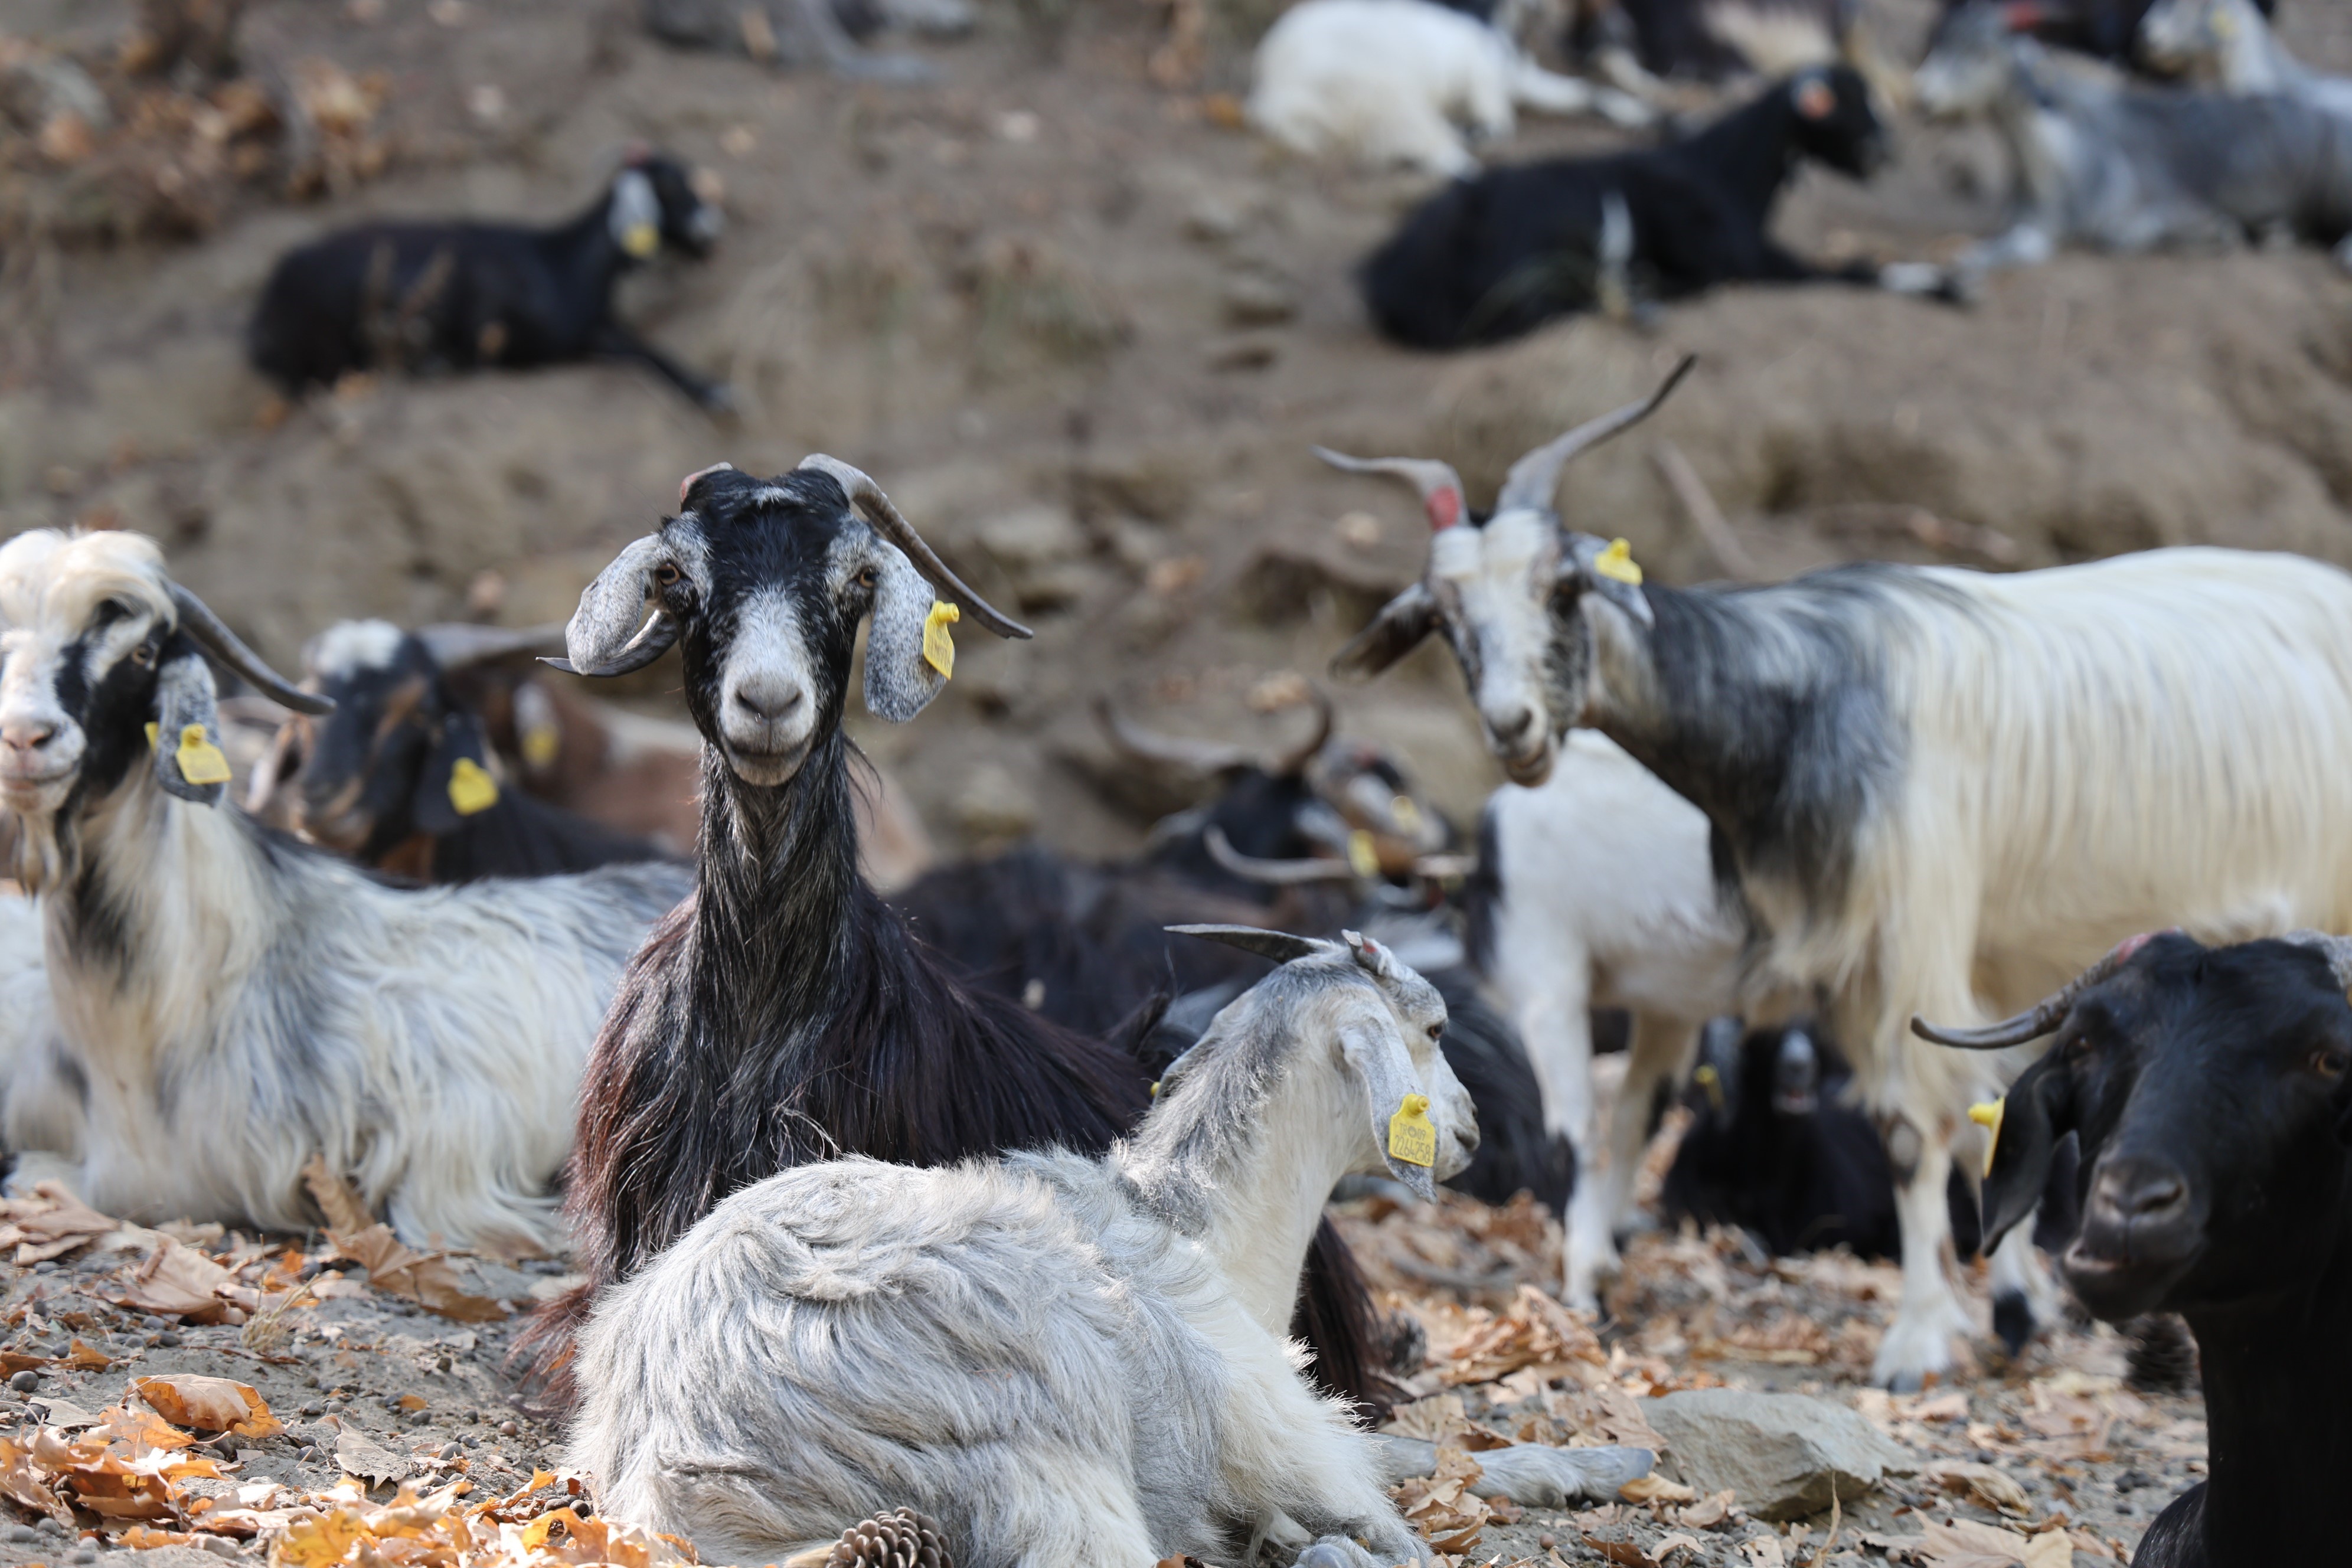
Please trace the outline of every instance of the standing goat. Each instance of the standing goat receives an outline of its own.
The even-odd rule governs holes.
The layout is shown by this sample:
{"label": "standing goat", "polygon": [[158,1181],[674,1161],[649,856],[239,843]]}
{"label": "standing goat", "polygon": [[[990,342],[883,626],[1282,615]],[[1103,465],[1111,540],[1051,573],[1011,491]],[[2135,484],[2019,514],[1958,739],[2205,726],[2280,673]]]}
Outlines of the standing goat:
{"label": "standing goat", "polygon": [[[1013,1000],[957,979],[857,874],[852,746],[841,725],[858,626],[869,621],[864,692],[868,711],[895,723],[913,719],[941,689],[953,658],[946,625],[961,614],[999,637],[1028,637],[953,575],[869,477],[832,458],[813,456],[793,472],[764,482],[721,464],[682,483],[679,513],[625,550],[586,590],[568,629],[569,668],[598,677],[628,673],[680,647],[688,709],[706,739],[698,894],[657,929],[634,964],[599,1037],[583,1098],[567,1196],[585,1284],[543,1314],[524,1349],[560,1397],[571,1333],[597,1293],[632,1276],[730,1192],[793,1166],[854,1154],[928,1166],[1025,1146],[1107,1147],[1146,1107],[1148,1078],[1129,1048],[1057,1029]],[[1370,1306],[1334,1231],[1319,1244],[1321,1297],[1339,1320],[1318,1335],[1325,1381],[1346,1394],[1373,1396]]]}
{"label": "standing goat", "polygon": [[[1951,1279],[1943,1193],[1964,1109],[1993,1068],[1912,1046],[1903,1026],[1912,1012],[1958,1019],[2046,986],[2126,932],[2168,921],[2236,937],[2305,924],[2352,924],[2352,787],[2339,759],[2352,741],[2352,579],[2333,567],[2291,556],[2186,548],[2011,576],[1880,564],[1843,567],[1770,587],[1679,591],[1643,583],[1625,547],[1567,528],[1553,500],[1565,463],[1654,409],[1688,363],[1654,397],[1573,429],[1514,464],[1492,514],[1470,516],[1459,478],[1441,461],[1330,459],[1413,483],[1434,531],[1425,577],[1391,601],[1336,662],[1359,674],[1383,670],[1435,630],[1445,634],[1467,680],[1491,749],[1517,782],[1544,781],[1570,727],[1598,728],[1704,812],[1756,926],[1745,961],[1749,995],[1823,994],[1826,1031],[1846,1049],[1888,1136],[1904,1238],[1905,1299],[1875,1362],[1879,1380],[1907,1386],[1949,1364],[1949,1335],[1969,1326]],[[2021,1236],[1993,1256],[1996,1323],[2021,1343],[2050,1286]]]}
{"label": "standing goat", "polygon": [[698,177],[669,158],[633,151],[602,198],[572,221],[545,228],[476,223],[378,223],[339,231],[289,253],[273,268],[247,331],[252,363],[290,395],[355,371],[430,371],[534,367],[598,358],[633,361],[648,366],[705,408],[722,411],[733,405],[726,385],[696,374],[646,343],[614,318],[613,295],[620,277],[667,246],[696,258],[709,255],[724,224],[719,207],[698,189]]}
{"label": "standing goat", "polygon": [[1953,1029],[1912,1021],[1924,1038],[1972,1049],[2002,1049],[2053,1036],[2046,1054],[2012,1085],[1992,1117],[1996,1141],[1983,1194],[1989,1234],[2019,1225],[2032,1209],[2069,1131],[2079,1141],[2083,1226],[2060,1260],[2069,1285],[2095,1317],[2119,1324],[2148,1312],[2179,1311],[2197,1340],[2209,1426],[2207,1475],[2166,1508],[2138,1542],[2133,1568],[2223,1568],[2223,1564],[2332,1562],[2343,1549],[2342,1526],[2325,1509],[2282,1504],[2280,1499],[2328,1497],[2352,1462],[2352,1358],[2342,1326],[2352,1314],[2352,939],[2311,931],[2214,949],[2176,933],[2131,940],[2036,1006],[1986,1029]]}
{"label": "standing goat", "polygon": [[[147,1220],[180,1215],[296,1231],[316,1223],[299,1173],[320,1153],[411,1243],[552,1251],[562,1238],[549,1185],[569,1146],[570,1092],[624,963],[656,918],[688,889],[684,871],[662,866],[433,890],[401,890],[217,806],[226,782],[208,653],[286,706],[316,715],[327,705],[269,671],[192,593],[169,579],[152,542],[121,531],[74,536],[36,530],[0,546],[0,801],[18,818],[18,878],[40,895],[58,1042],[49,1089],[23,1105],[79,1103],[79,1146],[18,1161],[17,1181],[58,1174],[97,1208]],[[10,1144],[20,1149],[51,1143],[10,1093]]]}

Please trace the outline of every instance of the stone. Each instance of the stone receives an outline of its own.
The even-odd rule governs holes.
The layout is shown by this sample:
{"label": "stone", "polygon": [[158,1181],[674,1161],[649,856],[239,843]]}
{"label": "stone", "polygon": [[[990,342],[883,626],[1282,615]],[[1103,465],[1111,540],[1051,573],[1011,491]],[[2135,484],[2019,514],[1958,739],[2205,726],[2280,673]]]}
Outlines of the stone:
{"label": "stone", "polygon": [[9,1387],[19,1393],[29,1394],[37,1390],[40,1384],[40,1373],[31,1369],[26,1369],[12,1374],[8,1380]]}
{"label": "stone", "polygon": [[1300,307],[1300,287],[1285,274],[1267,267],[1242,266],[1228,270],[1221,288],[1221,303],[1227,323],[1243,327],[1272,325],[1288,321],[1297,314]]}
{"label": "stone", "polygon": [[1846,1500],[1877,1486],[1886,1475],[1914,1473],[1916,1461],[1858,1413],[1825,1400],[1794,1394],[1764,1394],[1731,1388],[1680,1392],[1643,1402],[1643,1415],[1667,1443],[1672,1463],[1682,1480],[1704,1494],[1728,1488],[1752,1516],[1769,1521],[1805,1518],[1829,1509],[1833,1496]]}

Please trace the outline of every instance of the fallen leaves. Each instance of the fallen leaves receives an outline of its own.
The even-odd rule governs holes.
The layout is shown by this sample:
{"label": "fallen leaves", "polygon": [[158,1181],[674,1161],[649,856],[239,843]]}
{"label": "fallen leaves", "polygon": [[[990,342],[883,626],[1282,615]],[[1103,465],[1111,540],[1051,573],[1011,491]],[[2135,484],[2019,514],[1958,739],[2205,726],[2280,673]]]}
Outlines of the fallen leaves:
{"label": "fallen leaves", "polygon": [[124,1279],[124,1304],[144,1311],[175,1315],[194,1322],[216,1322],[225,1320],[231,1304],[215,1294],[215,1288],[233,1281],[233,1273],[204,1254],[167,1236],[159,1236],[153,1252]]}
{"label": "fallen leaves", "polygon": [[468,1292],[444,1253],[416,1253],[401,1243],[387,1226],[370,1221],[366,1209],[346,1182],[330,1169],[322,1157],[315,1155],[302,1172],[305,1183],[329,1220],[328,1234],[338,1252],[367,1268],[370,1286],[415,1302],[444,1317],[465,1321],[490,1321],[506,1317],[509,1311],[504,1301]]}
{"label": "fallen leaves", "polygon": [[1889,1544],[1909,1549],[1909,1555],[1925,1568],[2071,1568],[2073,1553],[2072,1539],[2061,1529],[2029,1536],[1970,1520],[1957,1519],[1947,1521],[1927,1521],[1917,1542],[1897,1541]]}
{"label": "fallen leaves", "polygon": [[1473,1326],[1444,1352],[1447,1363],[1439,1373],[1448,1385],[1492,1382],[1527,1368],[1538,1382],[1571,1373],[1579,1364],[1604,1365],[1607,1359],[1591,1330],[1533,1285],[1518,1285],[1507,1310],[1497,1314],[1472,1309]]}
{"label": "fallen leaves", "polygon": [[164,1420],[182,1426],[232,1434],[257,1441],[285,1430],[254,1387],[229,1379],[194,1375],[132,1379],[132,1386],[138,1395]]}
{"label": "fallen leaves", "polygon": [[1456,1553],[1471,1550],[1494,1512],[1473,1489],[1483,1477],[1483,1468],[1458,1439],[1449,1437],[1439,1444],[1433,1475],[1406,1479],[1390,1492],[1403,1515],[1439,1552]]}
{"label": "fallen leaves", "polygon": [[354,1427],[345,1426],[339,1432],[335,1444],[336,1459],[345,1473],[376,1484],[390,1483],[408,1477],[411,1468],[408,1462],[370,1439]]}
{"label": "fallen leaves", "polygon": [[0,1247],[14,1247],[16,1263],[19,1268],[64,1256],[120,1227],[117,1221],[89,1207],[60,1184],[48,1180],[37,1184],[30,1198],[0,1199]]}

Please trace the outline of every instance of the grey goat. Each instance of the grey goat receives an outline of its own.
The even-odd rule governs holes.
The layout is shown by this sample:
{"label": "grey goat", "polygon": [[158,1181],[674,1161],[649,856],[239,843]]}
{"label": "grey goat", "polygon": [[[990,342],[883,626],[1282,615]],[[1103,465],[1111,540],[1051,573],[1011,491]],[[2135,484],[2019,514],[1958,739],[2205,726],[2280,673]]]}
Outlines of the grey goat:
{"label": "grey goat", "polygon": [[2337,116],[2352,116],[2352,78],[2316,73],[2288,51],[2253,0],[2157,0],[2141,20],[2137,37],[2139,57],[2157,68],[2206,81],[2233,94],[2294,96]]}
{"label": "grey goat", "polygon": [[[1286,1333],[1301,1263],[1332,1184],[1349,1173],[1387,1173],[1427,1199],[1433,1181],[1463,1169],[1478,1140],[1469,1100],[1438,1048],[1447,1013],[1436,991],[1380,943],[1349,932],[1342,944],[1231,927],[1181,927],[1283,961],[1284,965],[1220,1013],[1200,1043],[1171,1065],[1139,1131],[1098,1160],[1053,1149],[929,1170],[855,1159],[796,1168],[735,1193],[604,1302],[580,1341],[583,1396],[572,1444],[607,1516],[692,1538],[712,1561],[784,1562],[879,1508],[907,1504],[939,1518],[965,1568],[1151,1563],[1180,1553],[1225,1558],[1268,1538],[1313,1541],[1297,1561],[1315,1568],[1434,1562],[1381,1489],[1427,1448],[1386,1449],[1307,1386]],[[1591,1452],[1616,1484],[1647,1468],[1646,1451]]]}

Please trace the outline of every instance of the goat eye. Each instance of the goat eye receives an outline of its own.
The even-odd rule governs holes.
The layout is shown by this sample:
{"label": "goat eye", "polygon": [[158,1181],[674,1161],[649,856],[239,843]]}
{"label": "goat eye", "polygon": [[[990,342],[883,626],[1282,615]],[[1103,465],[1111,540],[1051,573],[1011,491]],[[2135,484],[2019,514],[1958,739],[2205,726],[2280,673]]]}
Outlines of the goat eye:
{"label": "goat eye", "polygon": [[2352,1058],[2340,1050],[2324,1049],[2314,1054],[2309,1062],[2311,1070],[2317,1076],[2325,1079],[2332,1080],[2341,1078],[2352,1064]]}
{"label": "goat eye", "polygon": [[156,655],[156,650],[152,644],[142,643],[133,649],[131,656],[135,664],[144,667],[153,664]]}
{"label": "goat eye", "polygon": [[877,572],[871,565],[860,569],[856,575],[856,581],[859,587],[871,590],[876,585],[877,579]]}
{"label": "goat eye", "polygon": [[675,585],[681,580],[682,574],[675,563],[665,562],[655,570],[654,578],[658,585],[665,588]]}

